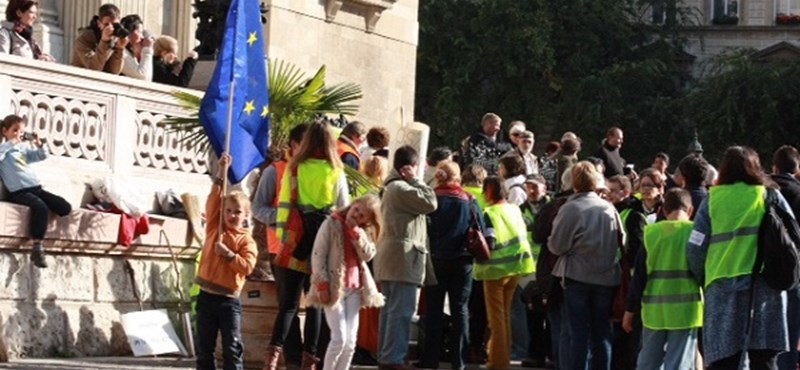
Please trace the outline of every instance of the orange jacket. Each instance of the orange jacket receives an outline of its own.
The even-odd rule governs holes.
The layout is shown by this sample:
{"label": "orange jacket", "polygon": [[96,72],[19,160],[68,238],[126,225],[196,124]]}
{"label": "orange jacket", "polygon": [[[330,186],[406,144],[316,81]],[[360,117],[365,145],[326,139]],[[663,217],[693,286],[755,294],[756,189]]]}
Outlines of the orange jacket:
{"label": "orange jacket", "polygon": [[212,294],[234,297],[238,297],[248,275],[253,271],[257,256],[257,246],[248,229],[234,229],[226,228],[222,236],[222,242],[235,254],[233,258],[229,259],[219,256],[215,252],[215,245],[218,239],[218,232],[221,210],[221,186],[214,184],[206,202],[206,213],[207,217],[206,232],[206,240],[197,274],[195,280],[202,290]]}

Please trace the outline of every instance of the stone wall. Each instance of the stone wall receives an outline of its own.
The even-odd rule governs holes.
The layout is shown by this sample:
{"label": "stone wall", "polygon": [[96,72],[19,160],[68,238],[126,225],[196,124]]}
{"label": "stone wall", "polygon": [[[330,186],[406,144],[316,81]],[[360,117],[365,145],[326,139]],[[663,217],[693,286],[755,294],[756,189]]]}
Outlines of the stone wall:
{"label": "stone wall", "polygon": [[[102,356],[127,355],[131,353],[119,319],[121,314],[142,309],[168,308],[177,333],[182,333],[178,313],[187,308],[189,286],[194,274],[194,259],[199,250],[197,246],[186,246],[189,229],[185,220],[156,218],[150,236],[139,238],[128,248],[116,244],[121,216],[76,209],[70,216],[51,220],[45,240],[49,268],[38,269],[29,262],[30,243],[26,241],[28,212],[26,207],[0,202],[0,272],[0,333],[0,359],[27,357]],[[185,296],[181,299],[176,285],[179,280]],[[174,244],[167,246],[166,239],[171,239]]]}
{"label": "stone wall", "polygon": [[[323,65],[327,66],[327,82],[331,84],[350,82],[360,84],[365,96],[359,103],[361,108],[356,118],[368,125],[384,125],[395,130],[400,120],[400,107],[404,108],[406,122],[413,120],[414,105],[416,54],[418,31],[417,13],[419,0],[388,1],[384,0],[324,0],[272,0],[269,9],[269,20],[265,30],[269,57],[285,60],[295,64],[310,75]],[[375,15],[376,9],[361,5],[365,3],[372,4],[379,9],[386,8]],[[330,8],[338,4],[340,8],[334,11]]]}

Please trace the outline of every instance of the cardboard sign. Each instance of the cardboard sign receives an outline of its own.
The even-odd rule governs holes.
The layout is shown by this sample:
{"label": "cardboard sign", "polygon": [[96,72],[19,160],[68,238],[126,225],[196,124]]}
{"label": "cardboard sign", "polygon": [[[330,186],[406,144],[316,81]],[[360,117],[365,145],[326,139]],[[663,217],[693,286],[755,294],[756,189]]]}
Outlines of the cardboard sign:
{"label": "cardboard sign", "polygon": [[145,356],[149,356],[168,353],[179,353],[186,354],[186,350],[175,332],[173,327],[169,319],[166,309],[133,312],[121,315],[121,322],[134,355],[135,357]]}

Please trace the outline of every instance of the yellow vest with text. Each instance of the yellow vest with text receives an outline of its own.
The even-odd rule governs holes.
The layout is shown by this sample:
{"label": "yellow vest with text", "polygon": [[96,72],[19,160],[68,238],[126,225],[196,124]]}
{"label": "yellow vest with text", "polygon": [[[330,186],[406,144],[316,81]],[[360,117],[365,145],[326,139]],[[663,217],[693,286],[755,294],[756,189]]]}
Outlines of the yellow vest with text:
{"label": "yellow vest with text", "polygon": [[641,314],[643,326],[652,330],[678,330],[702,327],[703,305],[700,286],[690,273],[686,252],[686,246],[693,229],[693,221],[672,221],[666,220],[644,227],[644,245],[647,255],[646,263],[647,281],[642,297],[642,307]]}
{"label": "yellow vest with text", "polygon": [[711,231],[705,268],[705,286],[707,287],[717,279],[732,278],[751,274],[756,255],[759,227],[766,209],[765,202],[765,187],[745,184],[740,182],[735,184],[715,186],[710,189],[709,198],[709,214],[711,222]]}
{"label": "yellow vest with text", "polygon": [[527,229],[521,212],[518,205],[503,203],[489,206],[484,210],[495,232],[495,247],[491,252],[489,260],[481,263],[476,262],[473,271],[476,280],[495,280],[510,276],[521,275],[527,275],[535,272],[535,263],[532,256],[530,244],[527,237]]}
{"label": "yellow vest with text", "polygon": [[[297,188],[298,194],[297,205],[301,212],[331,209],[336,201],[336,185],[343,169],[334,169],[327,161],[319,159],[308,159],[298,165],[297,174]],[[283,176],[276,219],[276,232],[278,239],[282,242],[281,248],[286,248],[286,223],[289,217],[292,186],[292,175],[288,167]],[[310,272],[310,261],[300,261],[292,257],[287,266],[280,266],[306,273]]]}

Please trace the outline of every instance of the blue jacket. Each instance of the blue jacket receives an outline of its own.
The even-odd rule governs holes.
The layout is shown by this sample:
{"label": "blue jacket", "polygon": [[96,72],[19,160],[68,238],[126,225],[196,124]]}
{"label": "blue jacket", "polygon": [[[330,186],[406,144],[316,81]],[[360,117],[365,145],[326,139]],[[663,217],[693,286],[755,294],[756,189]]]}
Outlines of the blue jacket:
{"label": "blue jacket", "polygon": [[436,192],[438,207],[433,213],[429,214],[430,225],[428,229],[432,256],[433,260],[450,260],[465,256],[470,256],[466,249],[468,228],[473,224],[473,218],[470,206],[474,208],[477,218],[477,222],[481,230],[485,230],[483,214],[475,199],[468,196],[460,187],[451,191],[442,191],[443,187],[437,187]]}

